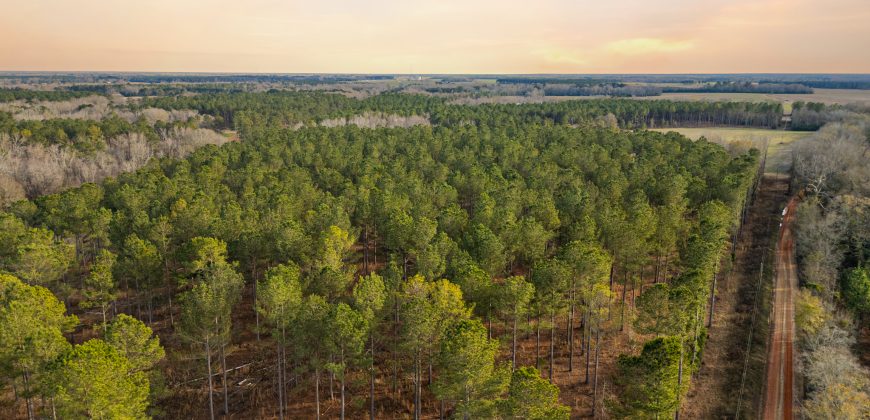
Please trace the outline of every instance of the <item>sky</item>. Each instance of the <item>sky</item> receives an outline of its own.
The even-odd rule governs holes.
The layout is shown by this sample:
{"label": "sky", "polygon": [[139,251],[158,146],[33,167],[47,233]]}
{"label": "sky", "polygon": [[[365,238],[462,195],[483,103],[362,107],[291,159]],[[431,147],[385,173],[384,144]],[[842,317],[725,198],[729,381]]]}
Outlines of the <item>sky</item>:
{"label": "sky", "polygon": [[137,71],[182,72],[480,74],[605,73],[870,73],[870,0],[432,0],[146,0],[3,0],[0,16],[0,71]]}

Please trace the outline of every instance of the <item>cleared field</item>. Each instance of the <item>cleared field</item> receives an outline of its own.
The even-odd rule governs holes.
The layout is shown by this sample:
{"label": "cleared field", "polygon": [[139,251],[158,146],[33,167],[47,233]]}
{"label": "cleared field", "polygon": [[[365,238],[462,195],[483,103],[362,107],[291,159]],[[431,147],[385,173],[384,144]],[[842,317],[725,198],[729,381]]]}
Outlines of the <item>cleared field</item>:
{"label": "cleared field", "polygon": [[760,149],[766,146],[768,150],[768,156],[766,172],[771,173],[784,173],[790,170],[792,143],[796,140],[812,135],[811,131],[807,132],[761,129],[743,128],[668,128],[666,129],[653,129],[653,131],[665,132],[674,131],[694,140],[704,137],[710,141],[725,145],[729,147],[742,148],[756,147]]}

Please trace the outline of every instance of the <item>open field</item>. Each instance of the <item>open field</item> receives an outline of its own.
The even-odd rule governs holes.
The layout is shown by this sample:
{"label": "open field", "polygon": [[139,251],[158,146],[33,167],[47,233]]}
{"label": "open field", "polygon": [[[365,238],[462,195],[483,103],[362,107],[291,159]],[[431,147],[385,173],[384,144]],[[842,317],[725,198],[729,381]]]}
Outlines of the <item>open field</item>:
{"label": "open field", "polygon": [[809,132],[745,128],[713,128],[675,128],[653,129],[653,131],[665,132],[674,131],[692,139],[697,139],[704,137],[713,142],[737,147],[741,145],[760,148],[767,144],[768,150],[768,158],[766,172],[771,173],[786,173],[791,166],[791,157],[792,143],[797,140],[813,134]]}

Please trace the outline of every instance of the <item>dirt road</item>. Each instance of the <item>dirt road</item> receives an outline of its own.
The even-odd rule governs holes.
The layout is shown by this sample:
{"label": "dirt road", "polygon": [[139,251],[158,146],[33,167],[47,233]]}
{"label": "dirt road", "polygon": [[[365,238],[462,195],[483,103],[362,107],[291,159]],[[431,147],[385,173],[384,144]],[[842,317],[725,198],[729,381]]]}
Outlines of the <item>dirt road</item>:
{"label": "dirt road", "polygon": [[776,273],[775,277],[772,328],[768,349],[764,403],[762,414],[762,419],[781,420],[793,420],[794,361],[793,356],[794,330],[794,296],[797,291],[797,274],[794,253],[794,243],[792,230],[797,202],[797,198],[792,198],[784,211],[776,253]]}

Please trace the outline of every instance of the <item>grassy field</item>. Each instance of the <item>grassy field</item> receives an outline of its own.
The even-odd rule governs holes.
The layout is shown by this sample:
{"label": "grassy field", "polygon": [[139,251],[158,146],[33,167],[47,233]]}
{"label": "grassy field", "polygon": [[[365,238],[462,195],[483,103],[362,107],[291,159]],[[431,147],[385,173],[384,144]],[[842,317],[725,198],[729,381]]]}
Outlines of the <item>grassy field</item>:
{"label": "grassy field", "polygon": [[784,173],[789,170],[791,163],[791,157],[792,143],[813,133],[807,132],[747,128],[671,128],[669,129],[653,129],[660,132],[676,131],[692,139],[697,139],[704,137],[711,141],[731,147],[740,148],[756,147],[760,149],[767,146],[768,150],[768,158],[766,170],[769,173]]}

